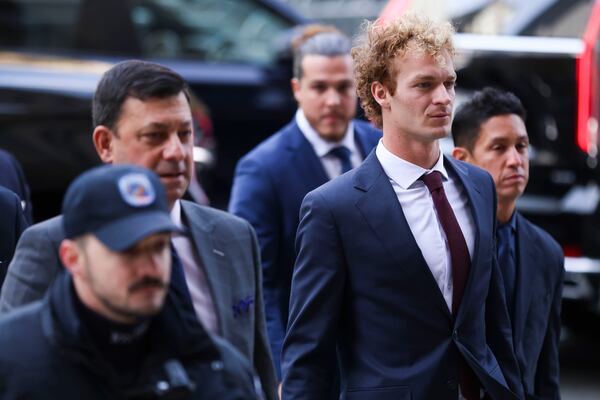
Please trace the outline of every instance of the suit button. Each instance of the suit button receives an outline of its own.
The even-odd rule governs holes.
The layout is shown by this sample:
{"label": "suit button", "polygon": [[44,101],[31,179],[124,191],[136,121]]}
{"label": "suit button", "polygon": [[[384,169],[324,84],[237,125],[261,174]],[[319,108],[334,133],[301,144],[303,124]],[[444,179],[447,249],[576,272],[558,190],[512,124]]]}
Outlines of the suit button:
{"label": "suit button", "polygon": [[446,383],[448,389],[453,391],[457,389],[458,387],[458,385],[456,381],[454,380],[448,380]]}
{"label": "suit button", "polygon": [[455,340],[459,339],[458,338],[458,331],[459,330],[455,329],[452,334],[452,338]]}

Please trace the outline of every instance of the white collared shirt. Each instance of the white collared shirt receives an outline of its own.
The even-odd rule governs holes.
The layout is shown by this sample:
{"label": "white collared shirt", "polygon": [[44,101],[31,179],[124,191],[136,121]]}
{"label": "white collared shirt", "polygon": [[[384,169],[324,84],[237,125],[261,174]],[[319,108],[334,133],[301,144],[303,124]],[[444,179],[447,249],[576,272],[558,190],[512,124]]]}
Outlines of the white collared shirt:
{"label": "white collared shirt", "polygon": [[423,182],[419,178],[424,174],[432,170],[441,172],[444,190],[462,231],[471,257],[473,257],[475,228],[465,189],[456,177],[448,174],[443,163],[443,156],[440,150],[440,157],[432,169],[428,170],[406,161],[391,153],[380,141],[376,149],[376,155],[389,179],[400,204],[413,236],[450,310],[452,310],[452,294],[453,288],[450,252],[445,233],[436,213],[431,194]]}
{"label": "white collared shirt", "polygon": [[341,175],[342,167],[340,159],[335,156],[327,153],[335,147],[344,146],[350,150],[350,159],[353,167],[360,165],[363,160],[361,153],[355,142],[353,123],[351,119],[349,123],[345,134],[343,138],[340,142],[329,142],[323,139],[310,124],[302,110],[299,108],[296,113],[295,118],[297,124],[300,130],[312,146],[316,154],[319,158],[327,175],[331,179]]}
{"label": "white collared shirt", "polygon": [[[218,335],[218,322],[210,289],[204,270],[201,265],[200,259],[193,241],[188,236],[182,235],[173,235],[172,239],[172,243],[180,259],[182,264],[187,285],[197,317],[207,331],[212,334]],[[181,205],[179,200],[175,202],[171,212],[171,218],[174,224],[181,228],[185,228],[181,216]]]}

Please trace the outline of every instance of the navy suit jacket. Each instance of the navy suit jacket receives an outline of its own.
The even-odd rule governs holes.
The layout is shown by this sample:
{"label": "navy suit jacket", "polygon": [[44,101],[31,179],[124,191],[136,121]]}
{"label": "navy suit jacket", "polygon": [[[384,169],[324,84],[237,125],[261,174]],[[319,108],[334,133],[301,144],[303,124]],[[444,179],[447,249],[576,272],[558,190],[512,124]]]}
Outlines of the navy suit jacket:
{"label": "navy suit jacket", "polygon": [[4,280],[9,264],[13,257],[18,240],[21,234],[27,226],[24,216],[19,197],[10,190],[0,187],[0,219],[0,289]]}
{"label": "navy suit jacket", "polygon": [[18,195],[25,205],[24,210],[24,215],[28,224],[32,224],[32,207],[30,191],[29,187],[26,181],[25,176],[21,167],[17,160],[9,153],[0,149],[0,186],[3,186],[9,189]]}
{"label": "navy suit jacket", "polygon": [[[249,221],[256,231],[261,249],[261,260],[263,271],[263,291],[268,332],[272,351],[277,371],[280,371],[280,353],[287,322],[292,273],[296,255],[294,246],[301,202],[306,194],[329,180],[320,160],[311,145],[302,133],[294,120],[260,144],[240,160],[237,166],[229,206],[229,211]],[[374,148],[381,137],[381,132],[364,121],[354,120],[355,141],[365,156]]]}
{"label": "navy suit jacket", "polygon": [[560,399],[559,382],[559,355],[560,313],[564,272],[564,255],[559,245],[549,234],[530,222],[521,215],[517,213],[517,277],[515,291],[515,307],[512,318],[513,322],[513,337],[516,354],[523,377],[523,383],[528,398],[551,399]]}
{"label": "navy suit jacket", "polygon": [[341,400],[392,400],[415,399],[457,400],[458,396],[458,374],[459,356],[464,358],[492,398],[505,400],[523,397],[517,362],[514,356],[511,331],[502,282],[495,255],[495,213],[496,195],[491,177],[480,168],[445,158],[446,169],[456,176],[466,190],[476,229],[474,254],[464,295],[456,319],[452,315],[411,232],[396,195],[374,152],[361,166],[309,193],[303,201],[297,240],[298,256],[293,275],[289,323],[282,354],[283,399],[327,399],[337,354],[341,372]]}

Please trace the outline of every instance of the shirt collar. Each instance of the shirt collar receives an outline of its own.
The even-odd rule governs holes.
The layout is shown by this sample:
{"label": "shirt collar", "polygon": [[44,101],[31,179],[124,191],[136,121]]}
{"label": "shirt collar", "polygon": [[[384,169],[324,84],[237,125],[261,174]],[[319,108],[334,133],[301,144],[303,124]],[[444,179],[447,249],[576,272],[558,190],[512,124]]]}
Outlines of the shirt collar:
{"label": "shirt collar", "polygon": [[312,146],[318,157],[322,157],[328,154],[330,150],[336,147],[343,146],[347,147],[351,152],[351,154],[356,154],[358,151],[354,138],[353,122],[350,120],[345,134],[343,138],[340,142],[329,142],[323,139],[310,124],[302,110],[299,107],[295,116],[295,120],[300,130]]}
{"label": "shirt collar", "polygon": [[508,226],[510,226],[512,231],[515,232],[516,232],[517,225],[516,216],[516,210],[515,210],[508,221],[506,223],[498,225],[498,228],[502,228]]}
{"label": "shirt collar", "polygon": [[405,160],[392,153],[383,145],[383,141],[380,140],[376,149],[376,155],[382,166],[386,175],[400,186],[404,190],[408,189],[423,175],[433,171],[439,171],[442,175],[444,181],[448,180],[448,175],[443,162],[443,155],[441,151],[435,165],[430,169],[426,169]]}
{"label": "shirt collar", "polygon": [[170,215],[171,218],[173,223],[179,228],[184,229],[181,216],[181,207],[180,200],[177,200],[174,204],[171,210]]}

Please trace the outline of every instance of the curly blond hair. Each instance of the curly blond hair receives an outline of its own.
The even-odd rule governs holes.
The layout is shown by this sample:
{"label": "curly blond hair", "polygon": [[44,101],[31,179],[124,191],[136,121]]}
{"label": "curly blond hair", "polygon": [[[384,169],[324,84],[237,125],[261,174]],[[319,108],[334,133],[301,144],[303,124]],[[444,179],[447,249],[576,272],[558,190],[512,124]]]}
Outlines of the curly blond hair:
{"label": "curly blond hair", "polygon": [[362,26],[362,34],[358,40],[357,46],[353,47],[351,53],[354,60],[355,75],[358,95],[367,118],[381,129],[382,125],[381,108],[371,94],[371,84],[376,81],[385,85],[393,96],[397,85],[393,78],[395,74],[393,67],[393,62],[396,57],[405,55],[407,51],[419,51],[441,60],[441,50],[448,50],[450,54],[455,55],[452,40],[454,29],[449,22],[436,22],[422,15],[414,14],[406,14],[396,19],[382,24],[379,20],[372,22],[366,21]]}

